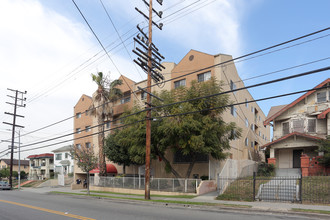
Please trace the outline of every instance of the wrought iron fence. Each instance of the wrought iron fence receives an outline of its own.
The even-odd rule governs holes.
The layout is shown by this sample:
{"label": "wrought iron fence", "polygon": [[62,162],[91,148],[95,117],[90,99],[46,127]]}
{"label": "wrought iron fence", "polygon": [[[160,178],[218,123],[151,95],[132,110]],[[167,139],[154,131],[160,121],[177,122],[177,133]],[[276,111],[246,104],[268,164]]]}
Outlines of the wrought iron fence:
{"label": "wrought iron fence", "polygon": [[[201,179],[185,179],[163,178],[150,178],[150,189],[155,191],[176,192],[195,193],[197,192],[197,188],[201,182]],[[90,185],[93,186],[108,187],[115,188],[138,189],[145,189],[145,180],[142,176],[141,178],[137,177],[96,177],[90,176]]]}
{"label": "wrought iron fence", "polygon": [[228,185],[226,186],[217,186],[221,189],[226,189],[219,192],[219,199],[232,200],[257,201],[255,200],[264,201],[290,202],[309,203],[313,203],[330,204],[330,176],[315,176],[303,177],[299,176],[285,177],[262,177],[252,176],[254,177],[236,178],[238,179],[230,178],[219,178],[221,179],[217,182],[221,184],[223,183]]}

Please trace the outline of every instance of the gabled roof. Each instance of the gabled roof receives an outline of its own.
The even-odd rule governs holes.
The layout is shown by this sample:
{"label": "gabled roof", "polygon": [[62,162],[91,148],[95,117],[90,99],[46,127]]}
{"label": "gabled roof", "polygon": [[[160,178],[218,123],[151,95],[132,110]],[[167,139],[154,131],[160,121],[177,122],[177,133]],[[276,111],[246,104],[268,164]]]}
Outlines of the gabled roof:
{"label": "gabled roof", "polygon": [[280,105],[278,106],[272,106],[271,109],[270,109],[268,114],[266,120],[270,117],[272,116],[286,106],[288,105]]}
{"label": "gabled roof", "polygon": [[293,136],[298,136],[310,139],[318,140],[322,140],[323,138],[318,137],[309,135],[304,133],[294,132],[291,133],[286,135],[280,138],[275,140],[275,141],[268,143],[262,146],[261,147],[261,148],[265,148],[269,146],[277,143],[287,139]]}
{"label": "gabled roof", "polygon": [[324,119],[329,112],[330,112],[330,108],[327,109],[321,113],[316,117],[319,119]]}
{"label": "gabled roof", "polygon": [[81,98],[86,98],[90,100],[91,101],[92,101],[92,97],[91,97],[87,95],[83,94],[79,99],[74,107],[78,105],[77,104],[83,99]]}
{"label": "gabled roof", "polygon": [[71,151],[73,147],[71,146],[73,145],[68,145],[54,150],[51,152],[62,152]]}
{"label": "gabled roof", "polygon": [[[284,112],[294,106],[305,98],[314,93],[317,90],[313,90],[306,93],[291,103],[287,105],[283,108],[268,118],[264,121],[264,125],[267,125],[277,117],[281,115]],[[325,85],[330,82],[330,78],[327,79],[315,87],[313,88],[315,89],[323,87]]]}

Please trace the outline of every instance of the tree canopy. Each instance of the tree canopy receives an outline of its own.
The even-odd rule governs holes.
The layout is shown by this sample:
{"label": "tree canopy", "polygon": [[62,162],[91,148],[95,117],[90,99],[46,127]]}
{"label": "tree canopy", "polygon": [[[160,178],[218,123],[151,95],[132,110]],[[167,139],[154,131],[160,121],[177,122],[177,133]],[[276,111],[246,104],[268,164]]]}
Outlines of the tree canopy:
{"label": "tree canopy", "polygon": [[[230,101],[228,95],[220,95],[202,99],[196,100],[160,108],[152,109],[151,142],[151,153],[152,158],[160,157],[166,166],[166,171],[171,172],[178,178],[189,178],[192,170],[195,164],[201,156],[211,156],[218,160],[226,159],[227,155],[226,150],[230,149],[229,141],[240,136],[241,130],[237,127],[235,123],[226,123],[221,117],[226,108],[214,108],[216,107],[229,105]],[[122,123],[129,125],[113,134],[107,148],[118,146],[125,148],[129,155],[131,161],[138,164],[145,164],[145,159],[146,129],[144,120],[146,112],[125,118]],[[187,100],[222,92],[219,82],[212,78],[210,81],[200,83],[193,81],[190,87],[180,87],[171,91],[162,91],[158,96],[164,100],[164,102],[154,99],[152,105],[159,106],[182,101]],[[185,162],[189,164],[186,172],[184,176],[180,175],[178,171],[173,168],[166,153],[170,151],[177,155],[181,155],[187,159]],[[140,111],[137,108],[125,114]],[[141,122],[130,125],[129,124],[142,120]],[[195,112],[188,115],[187,112]]]}
{"label": "tree canopy", "polygon": [[327,136],[325,140],[321,140],[320,142],[320,146],[319,151],[322,152],[323,152],[323,156],[320,160],[320,163],[324,165],[326,167],[330,167],[330,136]]}

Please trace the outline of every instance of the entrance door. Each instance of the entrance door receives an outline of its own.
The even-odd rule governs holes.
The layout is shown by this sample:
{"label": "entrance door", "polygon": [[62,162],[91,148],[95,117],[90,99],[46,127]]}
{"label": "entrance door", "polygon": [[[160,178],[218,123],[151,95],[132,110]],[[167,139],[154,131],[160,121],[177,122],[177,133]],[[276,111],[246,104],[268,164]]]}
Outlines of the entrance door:
{"label": "entrance door", "polygon": [[293,150],[293,168],[300,168],[301,166],[301,160],[300,158],[303,151],[304,150]]}

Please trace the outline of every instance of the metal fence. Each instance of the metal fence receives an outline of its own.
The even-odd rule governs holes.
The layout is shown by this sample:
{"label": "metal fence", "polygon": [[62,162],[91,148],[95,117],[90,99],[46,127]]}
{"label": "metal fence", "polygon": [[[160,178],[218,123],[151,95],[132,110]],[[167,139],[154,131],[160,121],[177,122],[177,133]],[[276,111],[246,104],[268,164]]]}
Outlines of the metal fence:
{"label": "metal fence", "polygon": [[[197,188],[201,182],[201,179],[185,179],[163,178],[150,178],[150,189],[156,191],[174,192],[195,193],[197,192]],[[137,189],[145,189],[145,181],[144,177],[138,178],[140,177],[96,177],[90,176],[90,185],[92,186],[109,187],[114,188]]]}
{"label": "metal fence", "polygon": [[[299,176],[285,177],[255,177],[250,177],[233,179],[229,179],[231,183],[226,188],[224,192],[220,192],[219,199],[233,200],[256,201],[256,200],[263,201],[310,203],[330,204],[330,176],[315,176],[303,177]],[[224,178],[224,182],[228,182],[228,178]]]}

